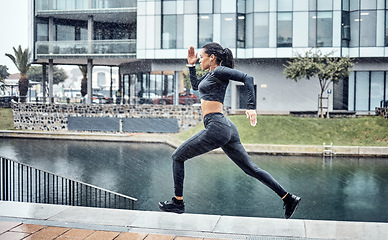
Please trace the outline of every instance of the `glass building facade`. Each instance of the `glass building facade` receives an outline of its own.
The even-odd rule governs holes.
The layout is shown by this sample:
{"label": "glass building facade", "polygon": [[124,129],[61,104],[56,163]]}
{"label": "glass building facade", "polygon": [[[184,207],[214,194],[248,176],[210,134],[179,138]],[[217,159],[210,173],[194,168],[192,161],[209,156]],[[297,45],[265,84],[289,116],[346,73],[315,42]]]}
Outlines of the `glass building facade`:
{"label": "glass building facade", "polygon": [[[135,1],[91,0],[34,0],[34,57],[37,62],[50,58],[65,59],[90,58],[101,63],[119,59],[116,63],[120,67],[122,92],[129,97],[141,96],[150,97],[154,95],[163,96],[183,91],[182,77],[188,46],[200,48],[206,43],[214,41],[231,49],[236,59],[236,66],[255,77],[258,109],[279,111],[316,109],[316,95],[317,83],[298,83],[304,90],[301,97],[296,87],[282,76],[281,71],[286,60],[294,57],[296,52],[302,53],[309,49],[317,47],[324,53],[334,52],[334,56],[351,56],[357,63],[351,76],[332,88],[331,103],[331,110],[371,111],[382,102],[387,100],[387,83],[386,76],[388,63],[385,59],[388,55],[388,0],[139,0]],[[243,89],[237,84],[231,84],[227,98],[231,100],[227,104],[233,109],[244,108]],[[282,99],[283,104],[273,103],[277,99]],[[280,87],[288,87],[286,91]]]}

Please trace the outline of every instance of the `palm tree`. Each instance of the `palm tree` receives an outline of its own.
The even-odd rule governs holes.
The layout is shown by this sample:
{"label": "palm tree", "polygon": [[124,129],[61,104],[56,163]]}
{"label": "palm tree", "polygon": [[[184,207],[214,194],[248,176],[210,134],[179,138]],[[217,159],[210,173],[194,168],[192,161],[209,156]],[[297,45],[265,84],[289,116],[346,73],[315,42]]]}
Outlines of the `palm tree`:
{"label": "palm tree", "polygon": [[26,101],[26,97],[28,92],[29,82],[27,75],[27,72],[31,64],[31,63],[27,62],[29,61],[29,56],[30,54],[28,48],[27,48],[23,50],[19,44],[18,50],[13,47],[14,53],[16,55],[6,54],[8,53],[4,54],[9,57],[13,62],[20,73],[20,78],[18,84],[20,94],[21,98],[21,102],[25,102]]}
{"label": "palm tree", "polygon": [[0,65],[0,91],[4,91],[5,89],[5,81],[4,79],[8,77],[10,75],[7,70],[9,69],[4,65]]}
{"label": "palm tree", "polygon": [[79,68],[81,72],[83,77],[81,83],[81,94],[83,98],[87,93],[87,65],[79,65]]}

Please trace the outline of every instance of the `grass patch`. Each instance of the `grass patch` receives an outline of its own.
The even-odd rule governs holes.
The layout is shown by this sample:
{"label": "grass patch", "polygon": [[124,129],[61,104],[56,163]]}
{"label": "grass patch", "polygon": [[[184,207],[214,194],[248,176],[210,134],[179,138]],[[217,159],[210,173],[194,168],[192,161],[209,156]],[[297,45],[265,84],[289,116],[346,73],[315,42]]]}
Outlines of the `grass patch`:
{"label": "grass patch", "polygon": [[[248,144],[274,144],[297,145],[322,145],[324,141],[328,144],[332,143],[337,146],[388,146],[388,120],[381,117],[374,116],[351,118],[335,118],[329,119],[296,117],[290,116],[258,116],[258,125],[252,128],[244,115],[234,115],[228,117],[237,125],[242,142]],[[185,140],[203,128],[202,123],[197,126],[176,135],[180,140]]]}
{"label": "grass patch", "polygon": [[3,130],[10,130],[14,129],[13,116],[12,109],[8,108],[0,108],[0,129]]}

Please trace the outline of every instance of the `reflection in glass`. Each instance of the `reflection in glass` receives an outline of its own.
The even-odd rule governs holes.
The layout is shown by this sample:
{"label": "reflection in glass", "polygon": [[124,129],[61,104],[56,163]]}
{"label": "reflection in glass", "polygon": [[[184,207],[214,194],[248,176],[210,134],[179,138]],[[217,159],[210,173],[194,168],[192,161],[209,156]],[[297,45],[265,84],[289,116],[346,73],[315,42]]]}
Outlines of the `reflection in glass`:
{"label": "reflection in glass", "polygon": [[277,46],[280,47],[292,47],[292,13],[278,13],[278,25],[277,42]]}
{"label": "reflection in glass", "polygon": [[361,0],[361,9],[376,9],[377,7],[377,0]]}
{"label": "reflection in glass", "polygon": [[178,15],[163,15],[163,24],[162,43],[162,48],[165,49],[172,49],[176,48],[176,28],[177,30],[176,23],[176,16]]}
{"label": "reflection in glass", "polygon": [[384,72],[372,72],[371,79],[371,84],[370,89],[371,87],[370,98],[371,103],[370,106],[370,111],[376,110],[375,109],[376,107],[380,107],[380,103],[383,99],[384,101]]}
{"label": "reflection in glass", "polygon": [[350,76],[349,77],[348,97],[348,110],[351,111],[355,111],[355,103],[354,99],[355,95],[355,74],[356,76],[355,72],[351,72]]}
{"label": "reflection in glass", "polygon": [[237,47],[240,48],[245,48],[245,23],[246,19],[245,14],[239,14],[237,18]]}
{"label": "reflection in glass", "polygon": [[333,5],[332,1],[334,0],[317,0],[318,4],[318,9],[316,10],[331,10],[333,9],[332,5]]}
{"label": "reflection in glass", "polygon": [[356,75],[356,110],[363,111],[368,111],[369,109],[369,72],[357,72]]}
{"label": "reflection in glass", "polygon": [[224,47],[233,48],[235,47],[236,37],[236,15],[234,14],[221,14],[221,42],[220,44]]}
{"label": "reflection in glass", "polygon": [[350,47],[358,47],[359,45],[359,26],[360,24],[359,11],[353,11],[355,12],[350,12],[350,30],[351,28],[350,35],[351,33],[350,40]]}
{"label": "reflection in glass", "polygon": [[376,24],[377,18],[377,11],[361,11],[359,20],[360,24],[360,46],[363,47],[371,47],[376,46],[376,32],[377,28]]}
{"label": "reflection in glass", "polygon": [[267,13],[255,13],[254,16],[254,43],[254,47],[261,48],[268,47],[269,45],[269,14]]}
{"label": "reflection in glass", "polygon": [[213,42],[213,15],[200,15],[199,18],[199,22],[198,41],[199,47],[201,47],[207,43],[212,42]]}
{"label": "reflection in glass", "polygon": [[278,7],[278,11],[292,11],[293,9],[293,0],[279,0],[277,1],[278,5],[277,5]]}
{"label": "reflection in glass", "polygon": [[312,47],[331,47],[332,45],[332,39],[333,25],[332,12],[310,12],[309,17],[309,46]]}

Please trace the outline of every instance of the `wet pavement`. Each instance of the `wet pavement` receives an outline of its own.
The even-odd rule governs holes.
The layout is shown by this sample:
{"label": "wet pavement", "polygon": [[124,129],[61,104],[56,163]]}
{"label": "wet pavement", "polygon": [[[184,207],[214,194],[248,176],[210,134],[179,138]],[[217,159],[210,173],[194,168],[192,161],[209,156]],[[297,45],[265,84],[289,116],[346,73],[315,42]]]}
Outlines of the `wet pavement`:
{"label": "wet pavement", "polygon": [[194,239],[244,239],[248,240],[269,239],[275,240],[296,239],[300,240],[311,239],[363,239],[384,240],[388,234],[388,223],[325,221],[293,219],[267,218],[237,217],[216,215],[186,214],[177,214],[160,212],[108,209],[70,206],[43,204],[0,201],[0,239],[123,239],[173,239],[177,240]]}

